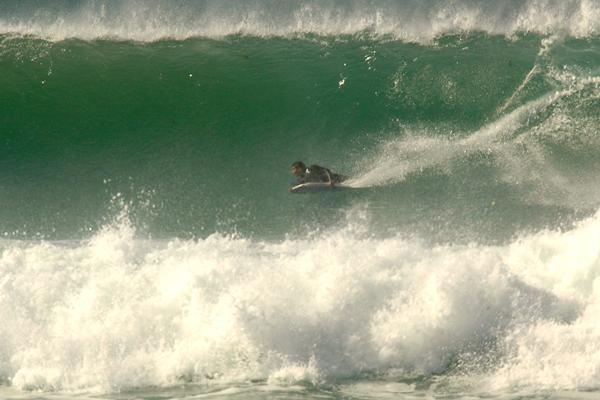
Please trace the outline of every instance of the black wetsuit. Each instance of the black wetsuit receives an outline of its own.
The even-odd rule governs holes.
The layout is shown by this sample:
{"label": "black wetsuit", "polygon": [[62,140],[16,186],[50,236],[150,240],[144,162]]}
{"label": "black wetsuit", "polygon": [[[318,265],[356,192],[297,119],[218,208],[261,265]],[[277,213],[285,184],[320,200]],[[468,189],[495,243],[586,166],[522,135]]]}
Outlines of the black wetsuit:
{"label": "black wetsuit", "polygon": [[310,182],[323,182],[327,183],[331,180],[334,183],[339,183],[343,181],[345,177],[339,174],[333,173],[328,169],[317,165],[312,165],[305,169],[304,176],[299,178],[297,184],[300,184]]}

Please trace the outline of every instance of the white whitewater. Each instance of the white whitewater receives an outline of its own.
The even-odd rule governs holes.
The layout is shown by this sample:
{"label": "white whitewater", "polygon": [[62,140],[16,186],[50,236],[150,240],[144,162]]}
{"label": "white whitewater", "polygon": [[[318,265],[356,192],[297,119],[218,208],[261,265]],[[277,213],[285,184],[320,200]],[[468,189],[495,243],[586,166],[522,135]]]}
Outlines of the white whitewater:
{"label": "white whitewater", "polygon": [[596,320],[600,299],[600,215],[596,215],[567,232],[543,231],[501,246],[464,245],[427,247],[415,239],[396,237],[378,240],[360,233],[361,220],[350,221],[347,228],[310,239],[267,242],[217,235],[201,240],[154,241],[137,239],[126,218],[86,241],[67,243],[3,241],[0,262],[0,337],[0,378],[18,388],[53,390],[111,390],[130,387],[171,385],[185,381],[206,382],[236,382],[260,378],[282,386],[306,381],[316,384],[378,368],[421,374],[441,373],[456,356],[500,351],[504,361],[477,383],[495,388],[521,384],[543,389],[597,387],[600,331]]}
{"label": "white whitewater", "polygon": [[340,3],[332,1],[304,1],[284,3],[267,0],[247,2],[228,0],[208,0],[195,2],[158,0],[148,1],[124,1],[88,0],[71,3],[70,7],[56,5],[28,10],[26,2],[20,7],[0,4],[0,33],[38,36],[53,40],[62,40],[68,38],[93,39],[106,37],[140,41],[153,41],[166,38],[183,39],[197,36],[218,38],[234,34],[265,36],[284,36],[310,34],[327,35],[350,35],[362,32],[388,36],[406,41],[427,43],[440,35],[476,31],[510,36],[520,32],[545,34],[562,33],[577,37],[596,36],[600,30],[600,7],[595,0],[566,0],[558,1],[522,0],[507,2],[490,1],[476,2],[465,0],[413,0],[401,2],[356,0]]}

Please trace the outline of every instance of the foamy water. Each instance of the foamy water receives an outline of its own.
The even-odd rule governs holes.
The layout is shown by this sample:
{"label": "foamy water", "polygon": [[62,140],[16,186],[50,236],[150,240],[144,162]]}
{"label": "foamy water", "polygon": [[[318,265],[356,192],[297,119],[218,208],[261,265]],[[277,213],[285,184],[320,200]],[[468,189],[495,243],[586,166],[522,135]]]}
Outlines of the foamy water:
{"label": "foamy water", "polygon": [[209,37],[221,37],[233,34],[243,34],[263,36],[284,36],[301,34],[348,35],[366,31],[378,35],[389,35],[394,38],[408,41],[427,42],[440,35],[473,31],[479,31],[510,36],[518,32],[530,32],[549,34],[557,32],[579,37],[599,34],[600,8],[595,0],[579,0],[553,1],[529,0],[505,2],[438,1],[372,2],[354,0],[346,3],[342,7],[331,1],[306,1],[291,3],[264,1],[248,3],[233,1],[170,2],[164,1],[124,1],[114,2],[89,0],[78,3],[73,8],[41,7],[33,14],[26,13],[26,17],[20,16],[19,7],[7,6],[8,14],[0,17],[0,32],[11,32],[22,35],[34,35],[55,40],[70,38],[93,39],[107,37],[127,40],[152,41],[165,38],[182,39],[198,36]]}
{"label": "foamy water", "polygon": [[396,371],[397,377],[441,373],[459,358],[470,368],[483,368],[477,355],[496,353],[497,360],[482,382],[492,388],[506,388],[516,384],[548,389],[597,387],[599,347],[596,319],[599,305],[600,243],[600,215],[595,215],[566,232],[548,231],[522,237],[504,246],[428,246],[417,240],[398,236],[377,240],[359,232],[360,220],[341,230],[312,238],[267,242],[217,235],[205,239],[157,241],[138,239],[125,218],[88,240],[66,243],[3,241],[0,262],[0,311],[4,318],[0,330],[0,379],[22,389],[71,390],[83,388],[103,391],[153,385],[165,386],[186,382],[242,382],[251,379],[267,380],[272,384],[287,385],[305,382],[317,386],[337,379],[376,370]]}

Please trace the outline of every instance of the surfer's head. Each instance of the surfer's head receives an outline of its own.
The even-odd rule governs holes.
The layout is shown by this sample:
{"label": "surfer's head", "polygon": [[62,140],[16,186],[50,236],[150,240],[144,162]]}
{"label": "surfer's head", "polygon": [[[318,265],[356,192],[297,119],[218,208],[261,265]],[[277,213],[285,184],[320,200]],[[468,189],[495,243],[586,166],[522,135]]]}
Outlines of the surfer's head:
{"label": "surfer's head", "polygon": [[291,169],[291,173],[295,176],[299,176],[297,177],[303,176],[306,170],[306,168],[305,164],[301,161],[297,161],[293,163],[292,163],[290,167]]}

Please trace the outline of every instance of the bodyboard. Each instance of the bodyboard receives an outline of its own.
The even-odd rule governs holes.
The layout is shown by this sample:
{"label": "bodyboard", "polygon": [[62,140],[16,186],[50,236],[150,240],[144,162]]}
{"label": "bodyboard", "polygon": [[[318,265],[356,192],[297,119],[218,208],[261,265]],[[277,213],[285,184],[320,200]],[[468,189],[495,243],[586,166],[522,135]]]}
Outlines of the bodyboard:
{"label": "bodyboard", "polygon": [[294,193],[311,193],[327,191],[338,190],[343,190],[352,188],[341,183],[333,186],[326,182],[308,182],[292,186],[289,188],[289,192]]}

